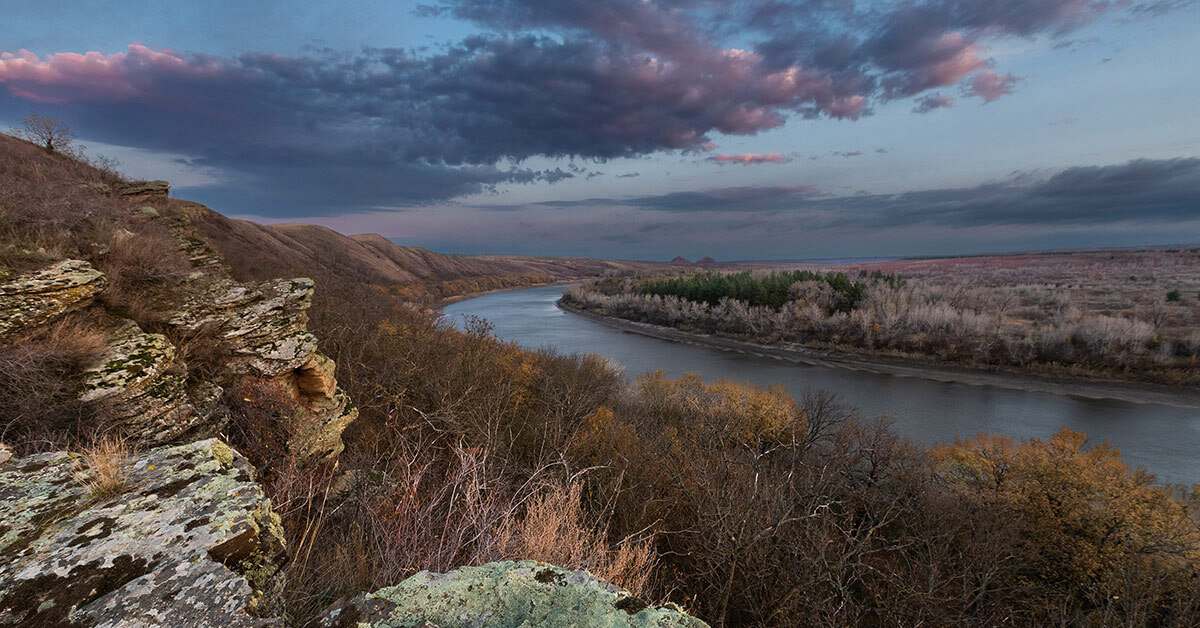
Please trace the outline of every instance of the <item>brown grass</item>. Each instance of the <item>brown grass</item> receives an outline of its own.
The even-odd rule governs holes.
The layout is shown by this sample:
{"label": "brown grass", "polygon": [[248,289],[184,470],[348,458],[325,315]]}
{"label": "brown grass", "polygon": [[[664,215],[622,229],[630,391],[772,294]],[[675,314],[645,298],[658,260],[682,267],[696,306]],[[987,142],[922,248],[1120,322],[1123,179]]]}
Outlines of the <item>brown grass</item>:
{"label": "brown grass", "polygon": [[653,598],[651,584],[657,565],[657,558],[651,538],[638,539],[627,537],[611,548],[607,542],[607,527],[597,527],[591,522],[592,517],[583,507],[581,482],[573,482],[568,485],[551,486],[531,500],[521,518],[509,521],[500,534],[498,550],[505,560],[533,559],[565,568],[586,570],[601,579],[621,586],[638,598]]}
{"label": "brown grass", "polygon": [[115,435],[110,434],[100,438],[80,451],[80,458],[77,462],[78,470],[74,477],[78,483],[88,490],[91,498],[98,500],[113,496],[123,491],[128,485],[136,450],[125,440]]}
{"label": "brown grass", "polygon": [[59,448],[93,428],[91,408],[79,400],[84,370],[100,358],[107,342],[100,318],[95,312],[84,311],[70,315],[15,343],[0,347],[0,409],[0,440],[8,442],[24,453]]}

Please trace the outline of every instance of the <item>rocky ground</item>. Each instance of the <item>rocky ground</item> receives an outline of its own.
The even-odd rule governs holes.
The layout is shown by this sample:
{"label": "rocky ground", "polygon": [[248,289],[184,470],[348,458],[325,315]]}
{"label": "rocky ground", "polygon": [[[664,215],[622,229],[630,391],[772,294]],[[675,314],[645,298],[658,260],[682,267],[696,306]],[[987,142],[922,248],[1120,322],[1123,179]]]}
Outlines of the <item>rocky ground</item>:
{"label": "rocky ground", "polygon": [[[105,470],[79,454],[62,451],[17,457],[0,444],[0,626],[220,626],[224,628],[285,625],[272,609],[272,593],[286,586],[284,542],[277,518],[249,462],[220,439],[230,418],[218,402],[224,386],[245,377],[268,382],[291,397],[299,411],[290,445],[293,455],[334,459],[342,450],[341,433],[358,415],[352,402],[336,383],[334,362],[319,351],[318,340],[307,329],[307,313],[315,283],[305,278],[236,282],[222,259],[184,218],[169,218],[153,204],[167,194],[166,182],[136,182],[105,193],[131,199],[138,219],[165,222],[193,268],[163,299],[159,328],[147,329],[118,312],[105,311],[98,299],[108,284],[105,275],[84,259],[63,259],[27,273],[0,272],[0,344],[14,342],[78,310],[99,309],[104,346],[99,358],[85,370],[80,401],[93,409],[110,432],[121,435],[127,448],[108,463],[120,472],[101,492],[95,486]],[[704,626],[676,609],[656,609],[587,574],[529,562],[469,566],[444,575],[423,573],[388,588],[337,605],[317,620],[322,626]],[[205,345],[211,375],[191,378],[188,353],[170,339],[188,338]]]}

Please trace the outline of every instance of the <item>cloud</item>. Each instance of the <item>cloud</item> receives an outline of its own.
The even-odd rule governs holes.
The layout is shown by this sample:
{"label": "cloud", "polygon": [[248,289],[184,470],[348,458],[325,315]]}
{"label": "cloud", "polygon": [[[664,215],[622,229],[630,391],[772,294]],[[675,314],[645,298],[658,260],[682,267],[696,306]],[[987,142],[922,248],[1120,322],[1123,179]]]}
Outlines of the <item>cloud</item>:
{"label": "cloud", "polygon": [[914,113],[925,114],[940,108],[948,108],[953,106],[954,102],[953,98],[939,93],[935,93],[923,97],[917,100],[917,104],[912,110]]}
{"label": "cloud", "polygon": [[985,103],[989,103],[1003,96],[1012,92],[1015,85],[1020,79],[1011,75],[1002,75],[990,70],[983,70],[974,75],[968,85],[964,87],[964,93],[981,97]]}
{"label": "cloud", "polygon": [[620,174],[615,178],[635,178],[640,176],[640,172],[632,172],[630,173]]}
{"label": "cloud", "polygon": [[1117,165],[1070,167],[1048,176],[1017,172],[1007,180],[963,188],[930,189],[893,194],[860,193],[848,196],[823,195],[815,186],[744,186],[617,199],[599,198],[534,204],[541,207],[571,208],[584,207],[620,207],[652,211],[742,214],[760,212],[786,212],[802,219],[806,228],[872,229],[924,225],[958,228],[1010,225],[1037,226],[1099,226],[1123,223],[1168,223],[1200,219],[1200,158],[1140,159]]}
{"label": "cloud", "polygon": [[927,91],[957,85],[988,102],[1012,91],[1015,77],[997,72],[987,50],[990,43],[1016,37],[1044,37],[1054,42],[1105,14],[1171,10],[1170,3],[1087,0],[916,0],[900,3],[758,0],[731,4],[704,0],[455,0],[420,9],[422,13],[471,20],[482,32],[422,50],[386,48],[347,52],[317,49],[298,57],[252,51],[235,57],[216,57],[136,44],[113,54],[63,52],[41,56],[22,50],[0,53],[0,115],[14,116],[36,105],[100,142],[191,155],[198,165],[234,174],[201,194],[203,200],[228,202],[226,209],[262,215],[307,215],[344,212],[365,201],[370,206],[433,203],[514,184],[559,181],[575,173],[531,170],[519,165],[531,157],[606,159],[643,156],[668,151],[711,152],[717,135],[752,135],[779,127],[792,117],[854,119],[871,114],[873,105],[899,98],[919,97],[917,112],[949,105],[947,99]]}
{"label": "cloud", "polygon": [[785,163],[792,160],[777,152],[766,154],[747,153],[734,155],[726,154],[719,154],[708,158],[708,160],[723,165],[729,163],[739,163],[743,165],[771,163]]}

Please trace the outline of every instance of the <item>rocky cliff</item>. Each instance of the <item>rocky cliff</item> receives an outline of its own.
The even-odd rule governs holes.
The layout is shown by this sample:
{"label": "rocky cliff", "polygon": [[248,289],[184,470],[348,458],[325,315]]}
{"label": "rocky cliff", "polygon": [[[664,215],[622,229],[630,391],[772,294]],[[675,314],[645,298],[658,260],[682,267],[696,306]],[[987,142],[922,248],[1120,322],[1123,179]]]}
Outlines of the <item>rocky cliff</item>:
{"label": "rocky cliff", "polygon": [[[71,255],[51,255],[47,249],[27,250],[23,241],[5,245],[26,265],[0,269],[0,349],[22,346],[52,331],[89,334],[98,348],[61,388],[97,421],[62,440],[86,440],[94,429],[119,437],[124,446],[101,459],[64,451],[21,454],[0,443],[0,626],[146,627],[207,626],[230,628],[285,625],[284,618],[273,616],[272,595],[285,585],[286,550],[280,521],[247,459],[220,439],[230,422],[227,390],[247,380],[270,387],[292,401],[290,454],[316,462],[335,458],[343,449],[341,434],[358,413],[335,379],[336,366],[306,327],[315,282],[302,277],[238,281],[190,212],[179,210],[166,182],[87,185],[91,201],[109,199],[104,220],[117,225],[106,244],[83,235]],[[587,574],[524,561],[469,567],[441,575],[422,573],[392,587],[339,604],[318,619],[323,625],[554,626],[703,626],[675,609],[654,609]],[[111,272],[110,244],[138,237],[139,226],[151,225],[162,236],[146,240],[171,251],[184,271],[163,274],[143,287],[150,312],[132,307],[128,294],[110,299],[116,286],[132,285]]]}
{"label": "rocky cliff", "polygon": [[[147,220],[166,221],[176,243],[195,269],[161,296],[161,333],[149,333],[136,322],[106,312],[111,322],[101,327],[108,344],[101,358],[87,372],[81,399],[94,406],[107,428],[117,430],[138,444],[153,446],[222,434],[228,418],[216,404],[222,387],[244,376],[267,380],[293,399],[299,411],[293,447],[303,455],[334,457],[342,450],[340,434],[357,415],[353,405],[336,383],[333,361],[319,352],[316,338],[305,328],[314,285],[310,279],[300,278],[247,283],[234,281],[219,255],[209,248],[185,220],[162,218],[155,207],[141,204],[132,210]],[[38,270],[4,278],[0,286],[0,343],[13,339],[91,305],[106,286],[105,275],[83,260],[63,260]],[[217,372],[208,378],[188,377],[188,366],[169,337],[192,339],[204,344]]]}

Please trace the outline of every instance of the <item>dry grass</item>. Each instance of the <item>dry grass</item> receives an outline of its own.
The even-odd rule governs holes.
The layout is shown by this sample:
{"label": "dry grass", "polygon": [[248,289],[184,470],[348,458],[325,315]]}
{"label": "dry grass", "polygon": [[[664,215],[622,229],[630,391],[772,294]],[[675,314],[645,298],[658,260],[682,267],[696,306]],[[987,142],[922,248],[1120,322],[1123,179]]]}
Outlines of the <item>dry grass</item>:
{"label": "dry grass", "polygon": [[107,498],[122,492],[128,485],[136,450],[124,439],[111,434],[101,437],[80,451],[80,459],[76,462],[79,468],[74,477],[77,482],[88,490],[91,498],[98,500]]}
{"label": "dry grass", "polygon": [[553,486],[531,499],[522,518],[510,521],[501,531],[497,549],[505,560],[534,559],[566,568],[587,570],[601,579],[621,586],[640,599],[652,597],[651,583],[657,566],[657,556],[651,539],[626,538],[611,548],[607,541],[607,528],[594,526],[582,503],[582,486],[579,482]]}
{"label": "dry grass", "polygon": [[92,428],[90,408],[79,399],[84,371],[99,359],[108,343],[99,315],[86,311],[73,314],[15,343],[0,347],[0,409],[0,439],[13,445],[22,453],[60,448]]}

